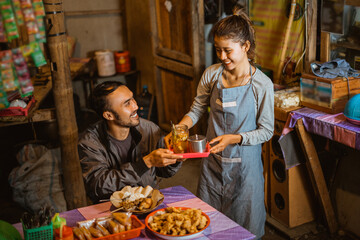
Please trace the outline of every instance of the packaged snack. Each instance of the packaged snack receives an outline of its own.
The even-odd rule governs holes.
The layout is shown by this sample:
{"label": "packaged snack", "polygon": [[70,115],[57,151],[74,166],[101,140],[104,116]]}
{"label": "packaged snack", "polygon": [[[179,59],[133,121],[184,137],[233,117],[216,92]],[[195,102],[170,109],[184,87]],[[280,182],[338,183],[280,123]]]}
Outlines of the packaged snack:
{"label": "packaged snack", "polygon": [[33,51],[33,49],[32,49],[30,44],[28,45],[24,45],[20,47],[21,50],[24,57],[26,57],[30,56]]}
{"label": "packaged snack", "polygon": [[7,39],[10,41],[13,39],[19,38],[19,35],[15,19],[15,17],[10,0],[4,0],[0,2],[0,6],[1,14],[3,19],[5,30],[7,35]]}
{"label": "packaged snack", "polygon": [[33,7],[36,17],[37,18],[41,18],[45,16],[45,11],[44,7],[43,2],[42,0],[33,0],[32,3]]}
{"label": "packaged snack", "polygon": [[0,54],[0,69],[3,87],[4,91],[10,91],[17,90],[19,86],[18,80],[16,75],[14,66],[13,65],[12,54],[11,50],[7,50],[5,51],[1,51]]}
{"label": "packaged snack", "polygon": [[36,17],[36,21],[38,28],[38,33],[35,34],[35,37],[36,41],[41,42],[46,42],[46,34],[45,30],[46,32],[44,21],[42,17],[40,18]]}
{"label": "packaged snack", "polygon": [[27,8],[31,8],[32,6],[31,0],[20,0],[21,7],[22,9]]}
{"label": "packaged snack", "polygon": [[9,107],[9,103],[7,99],[7,94],[5,90],[4,91],[2,82],[1,78],[1,74],[0,76],[0,109],[4,109]]}
{"label": "packaged snack", "polygon": [[12,49],[12,56],[16,71],[20,87],[21,92],[21,96],[23,97],[31,95],[34,90],[34,88],[32,84],[30,74],[28,69],[27,64],[22,54],[22,52],[20,48],[15,48],[17,49]]}
{"label": "packaged snack", "polygon": [[12,0],[14,8],[15,16],[16,16],[16,20],[18,25],[23,25],[24,23],[24,18],[21,8],[20,0]]}
{"label": "packaged snack", "polygon": [[27,31],[29,35],[38,33],[39,32],[34,11],[34,10],[32,7],[31,1],[25,1],[21,0],[21,8],[24,16],[25,22],[27,29]]}
{"label": "packaged snack", "polygon": [[33,60],[36,67],[39,67],[47,64],[46,60],[42,51],[40,47],[38,42],[33,42],[30,44],[33,51],[32,50],[31,56]]}
{"label": "packaged snack", "polygon": [[7,42],[6,34],[3,23],[2,16],[0,13],[0,42]]}

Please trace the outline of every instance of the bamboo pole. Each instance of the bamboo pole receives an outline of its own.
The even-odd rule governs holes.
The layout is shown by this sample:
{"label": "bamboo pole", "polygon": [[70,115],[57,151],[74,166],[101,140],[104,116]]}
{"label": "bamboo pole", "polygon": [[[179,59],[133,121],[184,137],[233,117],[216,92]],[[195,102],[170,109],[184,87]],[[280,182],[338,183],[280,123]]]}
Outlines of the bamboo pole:
{"label": "bamboo pole", "polygon": [[275,81],[275,83],[280,84],[281,82],[281,76],[282,70],[284,66],[284,61],[288,43],[289,38],[293,21],[296,5],[296,0],[292,0],[291,3],[291,7],[288,21],[286,30],[285,35],[284,43],[281,50],[281,55],[280,60],[276,74]]}
{"label": "bamboo pole", "polygon": [[69,63],[66,34],[64,20],[64,13],[62,9],[62,0],[44,0],[46,16],[47,41],[51,62],[52,81],[54,98],[61,146],[61,158],[63,173],[63,181],[66,201],[68,210],[85,206],[86,204],[86,197],[84,185],[82,177],[80,164],[77,147],[78,135],[78,130],[76,122],[73,97],[73,93]]}

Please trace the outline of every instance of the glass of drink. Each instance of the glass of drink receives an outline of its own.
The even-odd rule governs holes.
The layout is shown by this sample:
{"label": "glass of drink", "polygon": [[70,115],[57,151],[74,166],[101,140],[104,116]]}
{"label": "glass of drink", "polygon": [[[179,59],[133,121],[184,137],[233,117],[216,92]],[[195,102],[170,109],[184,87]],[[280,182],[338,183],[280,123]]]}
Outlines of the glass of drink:
{"label": "glass of drink", "polygon": [[182,124],[178,124],[180,125],[175,125],[172,130],[172,146],[174,153],[183,153],[187,152],[188,145],[188,141],[187,140],[189,136],[189,131],[187,126]]}

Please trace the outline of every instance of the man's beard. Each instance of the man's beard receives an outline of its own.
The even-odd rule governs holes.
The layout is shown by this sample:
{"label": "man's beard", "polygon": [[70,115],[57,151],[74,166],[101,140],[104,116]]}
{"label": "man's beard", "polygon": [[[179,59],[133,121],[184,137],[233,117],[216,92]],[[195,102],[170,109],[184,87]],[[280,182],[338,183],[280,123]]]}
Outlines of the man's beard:
{"label": "man's beard", "polygon": [[139,125],[140,124],[140,120],[138,118],[137,122],[134,122],[121,120],[119,115],[114,111],[111,112],[114,114],[116,120],[114,120],[114,123],[119,126],[124,127],[135,127]]}

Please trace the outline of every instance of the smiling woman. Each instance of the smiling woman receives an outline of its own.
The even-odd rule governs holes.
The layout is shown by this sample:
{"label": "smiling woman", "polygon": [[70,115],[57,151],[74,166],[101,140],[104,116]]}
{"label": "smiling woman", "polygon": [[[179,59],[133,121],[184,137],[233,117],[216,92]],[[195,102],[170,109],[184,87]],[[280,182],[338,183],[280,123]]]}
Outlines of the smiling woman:
{"label": "smiling woman", "polygon": [[224,214],[249,230],[259,238],[264,235],[265,217],[264,196],[261,154],[261,143],[268,141],[272,137],[274,121],[274,111],[273,84],[267,76],[254,66],[255,39],[254,32],[250,19],[241,9],[235,8],[234,15],[224,18],[214,25],[212,32],[217,55],[222,63],[212,65],[206,69],[199,83],[196,97],[190,110],[178,124],[184,124],[191,128],[201,117],[204,112],[210,107],[209,122],[206,138],[210,140],[211,147],[209,156],[202,164],[201,173],[197,192],[200,198],[217,209],[221,209]]}

